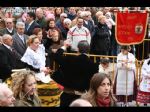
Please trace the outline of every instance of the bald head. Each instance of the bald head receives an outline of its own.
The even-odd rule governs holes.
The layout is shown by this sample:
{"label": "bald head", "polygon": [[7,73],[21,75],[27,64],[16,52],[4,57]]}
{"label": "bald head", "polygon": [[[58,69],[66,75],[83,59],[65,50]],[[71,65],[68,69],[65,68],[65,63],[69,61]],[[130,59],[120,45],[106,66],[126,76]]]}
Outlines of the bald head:
{"label": "bald head", "polygon": [[6,24],[8,22],[13,22],[13,19],[11,18],[6,18],[5,20]]}
{"label": "bald head", "polygon": [[77,99],[73,101],[70,105],[70,107],[92,107],[92,105],[90,104],[91,103],[86,100],[82,99]]}
{"label": "bald head", "polygon": [[11,91],[8,87],[8,85],[4,83],[0,83],[0,89],[1,87],[0,96],[0,100],[4,99],[4,95],[9,91]]}
{"label": "bald head", "polygon": [[5,21],[6,28],[10,29],[11,31],[14,25],[13,22],[13,19],[11,18],[6,18]]}
{"label": "bald head", "polygon": [[0,83],[0,90],[1,88],[0,93],[0,106],[13,106],[15,99],[13,96],[13,92],[11,90],[8,86],[8,85],[4,83]]}
{"label": "bald head", "polygon": [[7,45],[10,46],[12,46],[13,42],[12,36],[8,34],[4,34],[2,38],[2,42]]}
{"label": "bald head", "polygon": [[37,8],[36,11],[36,15],[38,19],[39,17],[39,19],[43,17],[43,12],[42,8]]}

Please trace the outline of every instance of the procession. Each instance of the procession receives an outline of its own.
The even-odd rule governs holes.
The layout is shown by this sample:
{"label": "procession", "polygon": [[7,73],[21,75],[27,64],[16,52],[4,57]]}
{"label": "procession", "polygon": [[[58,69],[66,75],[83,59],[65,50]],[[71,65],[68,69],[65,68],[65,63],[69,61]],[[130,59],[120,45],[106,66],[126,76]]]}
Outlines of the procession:
{"label": "procession", "polygon": [[150,15],[149,17],[150,7],[0,7],[0,107],[150,107]]}

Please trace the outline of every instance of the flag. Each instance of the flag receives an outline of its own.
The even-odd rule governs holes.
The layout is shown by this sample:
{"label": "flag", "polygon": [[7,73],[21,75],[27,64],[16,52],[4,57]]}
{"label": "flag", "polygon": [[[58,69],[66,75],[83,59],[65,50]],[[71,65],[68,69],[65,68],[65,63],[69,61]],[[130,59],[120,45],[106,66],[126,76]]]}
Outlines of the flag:
{"label": "flag", "polygon": [[118,43],[122,45],[126,45],[139,44],[143,42],[146,35],[148,20],[148,13],[142,13],[136,12],[132,13],[124,12],[117,12],[116,15],[116,24],[115,37]]}

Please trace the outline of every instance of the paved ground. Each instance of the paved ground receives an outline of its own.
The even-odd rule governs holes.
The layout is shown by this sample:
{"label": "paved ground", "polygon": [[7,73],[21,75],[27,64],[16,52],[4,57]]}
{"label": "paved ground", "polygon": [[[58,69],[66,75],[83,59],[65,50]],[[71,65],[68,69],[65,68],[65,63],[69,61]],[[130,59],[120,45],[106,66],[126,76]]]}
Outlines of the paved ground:
{"label": "paved ground", "polygon": [[[128,107],[146,107],[146,106],[144,106],[144,104],[141,104],[138,106],[137,103],[134,101],[133,102],[129,102],[129,106]],[[117,103],[117,105],[118,107],[122,107],[121,105],[121,103]],[[150,104],[147,104],[147,107],[150,107]],[[123,107],[124,107],[124,106]]]}

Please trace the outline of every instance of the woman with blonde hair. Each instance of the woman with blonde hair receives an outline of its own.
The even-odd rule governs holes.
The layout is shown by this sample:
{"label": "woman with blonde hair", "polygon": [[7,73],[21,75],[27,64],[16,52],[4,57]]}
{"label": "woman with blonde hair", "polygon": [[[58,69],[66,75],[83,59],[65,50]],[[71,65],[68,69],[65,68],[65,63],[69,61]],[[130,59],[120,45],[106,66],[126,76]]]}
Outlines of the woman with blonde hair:
{"label": "woman with blonde hair", "polygon": [[38,96],[37,91],[36,84],[35,73],[32,71],[27,70],[23,70],[23,71],[16,72],[12,74],[12,80],[11,87],[14,94],[14,96],[16,99],[15,106],[23,106],[28,107],[37,106],[41,106],[41,102]]}
{"label": "woman with blonde hair", "polygon": [[102,73],[97,73],[91,78],[90,85],[90,89],[87,91],[89,92],[87,92],[80,97],[88,101],[92,104],[93,107],[105,107],[116,106],[116,101],[117,101],[115,97],[113,95],[111,90],[112,82],[111,80],[106,74]]}
{"label": "woman with blonde hair", "polygon": [[21,59],[21,61],[25,63],[26,67],[27,68],[28,68],[33,71],[36,72],[36,76],[35,74],[37,80],[40,81],[42,81],[44,83],[48,83],[52,80],[51,79],[49,75],[50,70],[49,67],[45,67],[45,63],[46,59],[45,54],[45,50],[42,49],[44,48],[40,46],[40,42],[38,37],[35,35],[31,35],[28,40],[27,45],[28,43],[28,47],[26,51]]}

